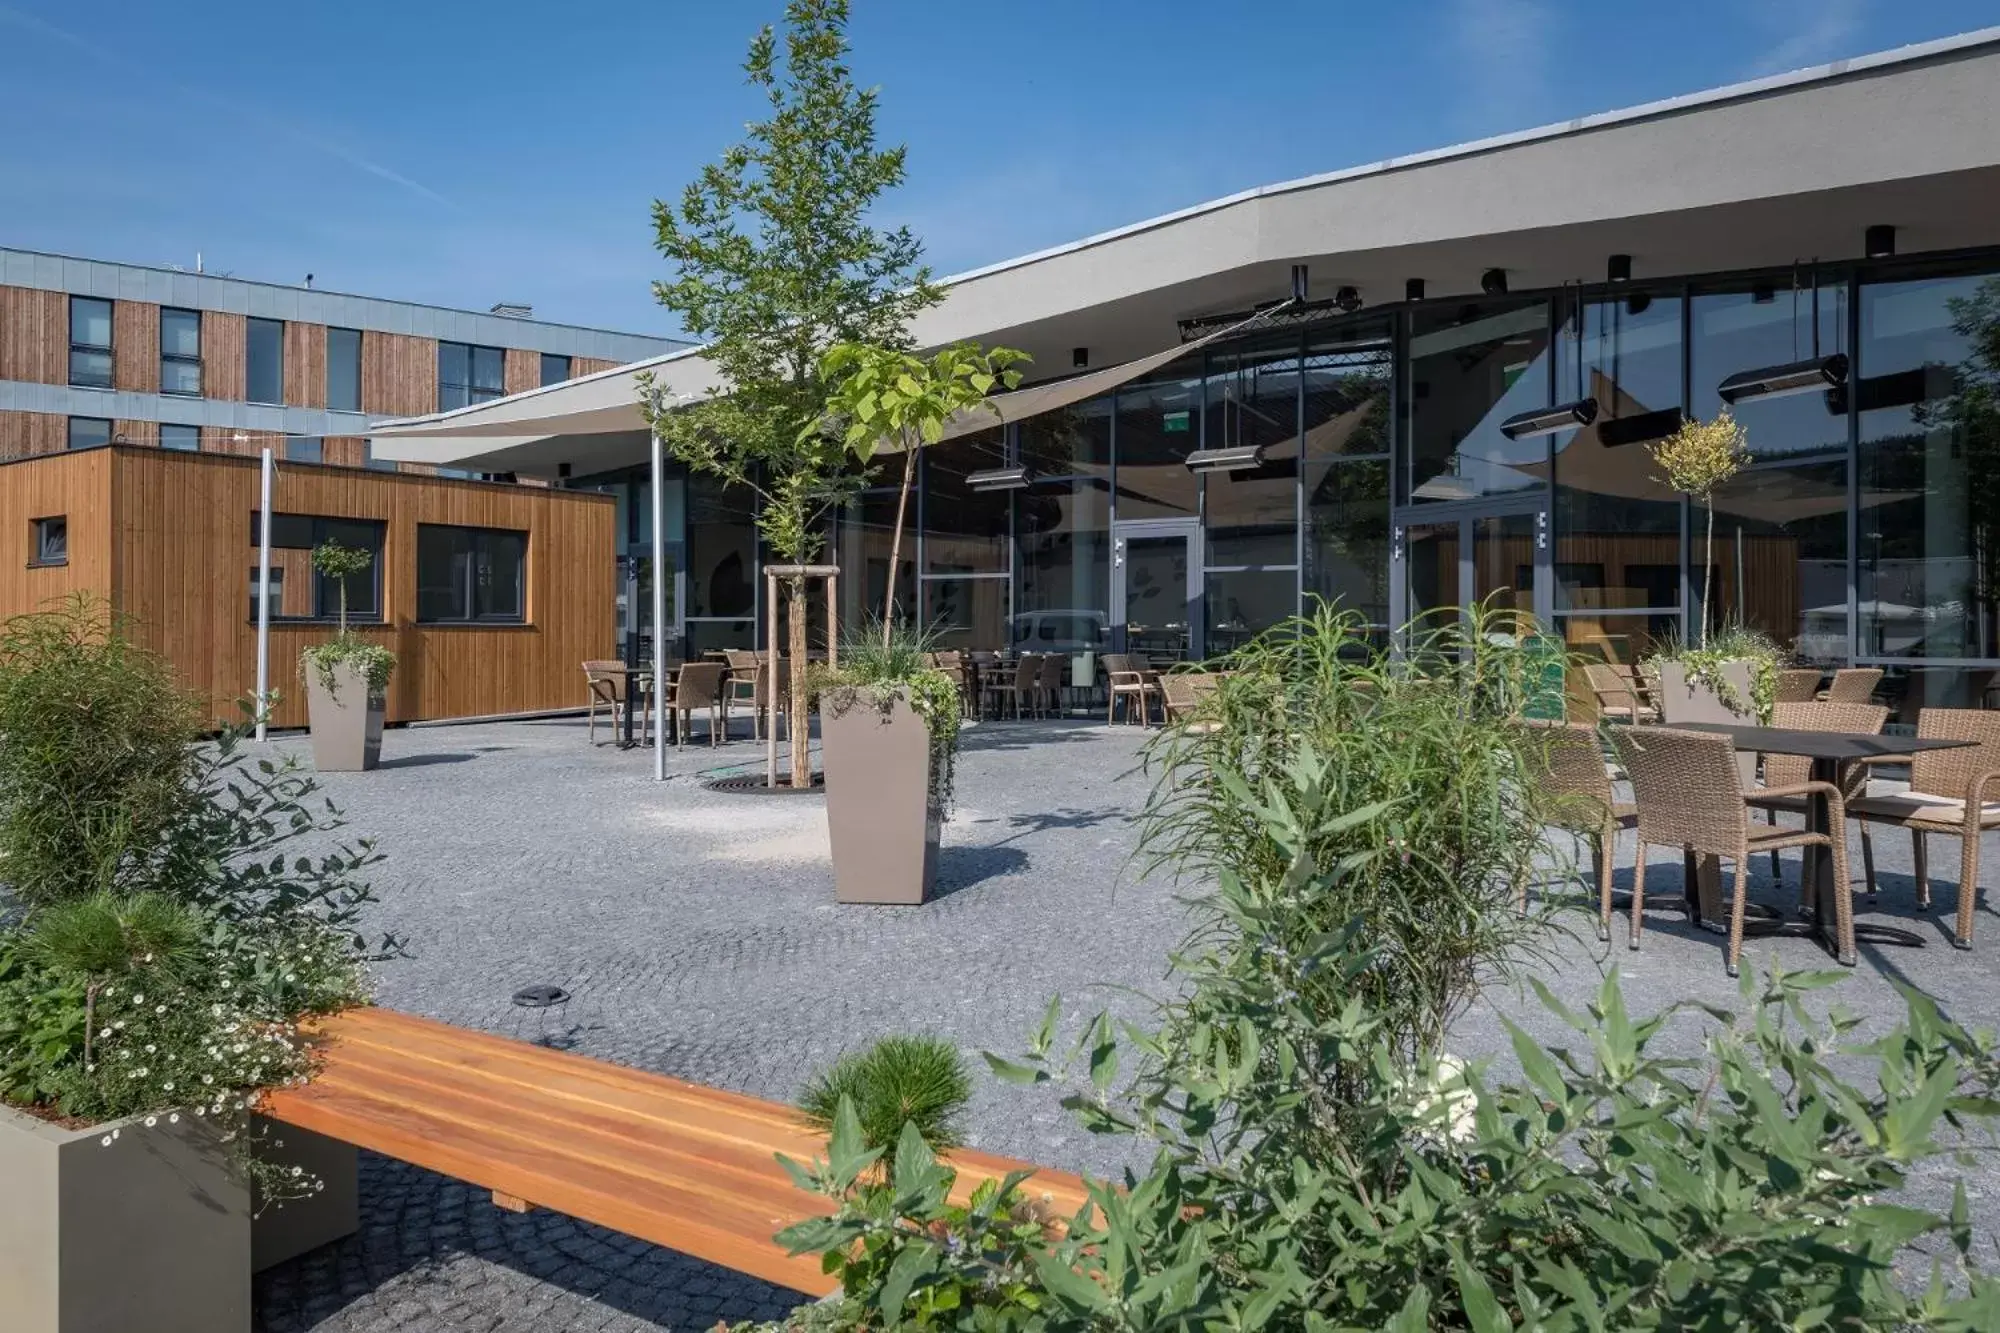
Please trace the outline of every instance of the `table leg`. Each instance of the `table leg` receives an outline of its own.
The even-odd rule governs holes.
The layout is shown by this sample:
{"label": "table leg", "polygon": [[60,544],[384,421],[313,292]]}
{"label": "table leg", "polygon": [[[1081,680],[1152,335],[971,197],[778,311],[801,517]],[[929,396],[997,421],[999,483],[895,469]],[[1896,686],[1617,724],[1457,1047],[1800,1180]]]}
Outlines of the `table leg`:
{"label": "table leg", "polygon": [[[1847,885],[1834,883],[1834,859],[1825,847],[1805,847],[1803,851],[1802,877],[1804,884],[1810,886],[1810,901],[1813,905],[1815,938],[1841,963],[1852,967],[1856,960],[1852,941],[1838,939],[1839,912],[1835,894],[1847,891]],[[1807,800],[1807,826],[1812,832],[1830,834],[1830,806],[1824,793],[1814,792]],[[1813,781],[1837,782],[1839,775],[1835,761],[1815,759],[1811,771]]]}
{"label": "table leg", "polygon": [[620,747],[630,749],[634,744],[634,721],[635,705],[638,699],[639,673],[635,670],[628,668],[624,674],[624,699]]}

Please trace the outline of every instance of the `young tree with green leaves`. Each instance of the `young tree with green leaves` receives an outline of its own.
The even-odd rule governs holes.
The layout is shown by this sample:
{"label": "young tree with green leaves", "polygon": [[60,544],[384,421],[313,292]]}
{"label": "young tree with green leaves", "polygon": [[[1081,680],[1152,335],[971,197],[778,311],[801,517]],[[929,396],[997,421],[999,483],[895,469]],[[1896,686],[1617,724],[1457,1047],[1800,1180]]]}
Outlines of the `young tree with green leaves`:
{"label": "young tree with green leaves", "polygon": [[[940,441],[949,422],[984,409],[994,388],[1013,389],[1021,375],[1010,367],[1031,359],[1026,353],[1010,348],[983,349],[976,343],[962,341],[925,357],[894,347],[845,342],[829,350],[821,369],[834,386],[826,407],[826,426],[842,431],[845,444],[865,468],[885,446],[901,449],[903,460],[881,627],[885,650],[894,627],[897,570],[906,512],[920,449]],[[817,422],[806,430],[816,433],[822,428]]]}
{"label": "young tree with green leaves", "polygon": [[1747,435],[1726,408],[1711,421],[1689,420],[1675,432],[1652,446],[1652,455],[1665,474],[1666,484],[1702,504],[1706,513],[1706,539],[1700,610],[1699,645],[1706,649],[1708,638],[1710,581],[1713,564],[1714,496],[1717,490],[1737,475],[1749,462]]}
{"label": "young tree with green leaves", "polygon": [[[649,380],[642,383],[642,406],[665,451],[691,469],[760,496],[759,530],[780,562],[808,564],[821,550],[827,513],[856,489],[843,440],[808,428],[819,420],[827,397],[822,359],[829,348],[849,341],[904,349],[909,319],[943,295],[921,263],[921,244],[907,227],[880,231],[867,218],[879,197],[905,179],[905,148],[875,145],[876,90],[859,88],[846,64],[848,0],[788,0],[782,40],[768,25],[754,38],[744,67],[748,80],[768,101],[770,113],[685,188],[679,203],[655,202],[656,246],[677,270],[672,280],[654,284],[656,297],[697,340],[720,375],[718,387],[690,404]],[[792,782],[808,782],[805,580],[785,580],[789,627]]]}

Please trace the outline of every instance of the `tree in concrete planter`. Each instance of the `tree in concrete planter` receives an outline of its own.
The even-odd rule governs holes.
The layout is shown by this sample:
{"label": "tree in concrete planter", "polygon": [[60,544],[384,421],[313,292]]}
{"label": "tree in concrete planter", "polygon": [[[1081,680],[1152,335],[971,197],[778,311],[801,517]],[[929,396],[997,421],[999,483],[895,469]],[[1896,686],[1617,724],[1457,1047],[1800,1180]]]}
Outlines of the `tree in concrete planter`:
{"label": "tree in concrete planter", "polygon": [[1700,503],[1707,512],[1698,647],[1707,648],[1714,523],[1713,500],[1715,492],[1742,471],[1749,460],[1746,434],[1726,408],[1712,421],[1691,420],[1650,448],[1654,459],[1663,470],[1667,485]]}
{"label": "tree in concrete planter", "polygon": [[[847,0],[789,0],[782,43],[768,26],[753,39],[744,71],[769,102],[770,113],[684,190],[679,204],[655,202],[656,246],[677,270],[673,280],[654,284],[656,297],[704,347],[722,383],[691,405],[646,380],[641,405],[666,451],[687,467],[760,496],[759,530],[780,562],[809,564],[823,548],[825,517],[859,487],[841,438],[806,428],[819,420],[827,397],[821,360],[829,348],[847,341],[906,348],[909,319],[942,297],[920,260],[921,244],[907,227],[879,231],[867,218],[882,194],[905,179],[905,150],[875,145],[876,92],[858,88],[846,63]],[[808,716],[805,579],[787,578],[789,705],[795,721]],[[794,722],[790,746],[791,781],[798,787],[810,781],[807,728]]]}
{"label": "tree in concrete planter", "polygon": [[[826,428],[842,431],[846,445],[866,468],[880,449],[892,445],[902,451],[903,459],[881,626],[885,650],[895,623],[897,569],[908,502],[915,478],[919,449],[938,442],[953,418],[980,412],[995,389],[1013,389],[1021,377],[1011,366],[1031,359],[1026,353],[1008,348],[983,349],[976,343],[962,341],[925,357],[894,347],[845,342],[831,349],[822,361],[823,374],[834,385],[826,407]],[[805,428],[811,434],[820,430],[817,424]]]}
{"label": "tree in concrete planter", "polygon": [[365,678],[371,698],[380,696],[394,667],[394,656],[388,649],[350,634],[347,579],[369,572],[374,563],[374,553],[328,541],[313,549],[312,562],[317,572],[334,581],[338,590],[338,628],[335,640],[305,649],[304,658],[308,667],[315,672],[329,692],[335,691],[335,671],[339,666],[351,663]]}
{"label": "tree in concrete planter", "polygon": [[[338,588],[339,628],[335,639],[305,649],[300,667],[307,676],[309,710],[315,765],[322,771],[367,771],[378,763],[384,719],[384,696],[395,658],[387,648],[349,633],[347,580],[365,573],[373,566],[374,553],[329,542],[313,549],[313,567]],[[362,698],[344,697],[358,682]]]}

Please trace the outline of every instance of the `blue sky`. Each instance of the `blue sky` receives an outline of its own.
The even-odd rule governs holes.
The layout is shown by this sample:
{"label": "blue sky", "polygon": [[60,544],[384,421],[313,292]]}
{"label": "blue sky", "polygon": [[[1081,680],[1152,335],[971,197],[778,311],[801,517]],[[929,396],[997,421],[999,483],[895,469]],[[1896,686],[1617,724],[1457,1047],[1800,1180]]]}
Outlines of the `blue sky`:
{"label": "blue sky", "polygon": [[[574,5],[518,0],[348,0],[332,2],[0,0],[0,244],[144,263],[191,266],[290,283],[312,271],[323,288],[482,309],[496,300],[530,301],[542,318],[646,332],[675,331],[648,288],[665,269],[651,245],[650,200],[677,191],[759,112],[739,73],[746,40],[783,0],[597,0]],[[883,219],[915,226],[941,274],[1005,258],[1245,188],[2000,23],[2000,0],[1400,0],[1012,0],[1002,7],[924,0],[856,0],[854,62],[860,79],[883,87],[882,139],[910,145],[910,184],[881,205]]]}

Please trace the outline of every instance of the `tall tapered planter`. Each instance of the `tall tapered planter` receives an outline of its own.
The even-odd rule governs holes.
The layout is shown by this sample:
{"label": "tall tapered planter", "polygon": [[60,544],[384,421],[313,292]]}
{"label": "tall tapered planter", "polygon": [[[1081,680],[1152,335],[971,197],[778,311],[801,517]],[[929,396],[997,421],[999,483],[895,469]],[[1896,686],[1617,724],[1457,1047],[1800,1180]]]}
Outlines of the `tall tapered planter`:
{"label": "tall tapered planter", "polygon": [[331,685],[318,669],[309,666],[305,673],[310,730],[315,768],[323,772],[368,771],[378,766],[382,739],[385,701],[381,694],[371,691],[364,671],[350,662],[340,662],[330,670]]}
{"label": "tall tapered planter", "polygon": [[276,1160],[298,1164],[325,1183],[320,1193],[271,1207],[255,1218],[251,1191],[230,1161],[227,1147],[206,1121],[184,1114],[175,1122],[161,1114],[149,1128],[140,1117],[82,1129],[66,1129],[0,1106],[0,1326],[8,1333],[249,1333],[252,1272],[353,1232],[357,1225],[354,1148],[287,1126],[272,1127]]}
{"label": "tall tapered planter", "polygon": [[[1728,690],[1720,691],[1711,682],[1691,676],[1685,665],[1671,661],[1658,663],[1662,720],[1668,726],[1685,723],[1713,723],[1756,726],[1759,722],[1753,701],[1753,676],[1756,665],[1745,658],[1723,662],[1718,670]],[[1755,752],[1739,752],[1738,761],[1745,787],[1755,784]]]}
{"label": "tall tapered planter", "polygon": [[942,816],[932,799],[932,750],[929,726],[904,698],[892,697],[886,702],[872,690],[860,688],[836,692],[821,701],[822,753],[837,902],[847,904],[920,905],[930,897],[935,881]]}

